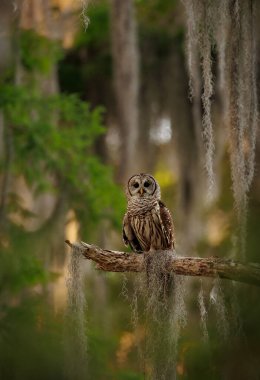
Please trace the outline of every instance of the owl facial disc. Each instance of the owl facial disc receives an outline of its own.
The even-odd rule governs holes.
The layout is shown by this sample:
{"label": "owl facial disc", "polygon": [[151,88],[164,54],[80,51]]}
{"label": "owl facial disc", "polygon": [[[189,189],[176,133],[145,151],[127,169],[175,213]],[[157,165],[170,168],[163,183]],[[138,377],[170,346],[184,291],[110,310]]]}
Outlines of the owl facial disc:
{"label": "owl facial disc", "polygon": [[151,175],[142,173],[140,174],[134,175],[129,179],[127,188],[127,192],[129,196],[138,198],[139,197],[148,197],[161,194],[160,193],[160,189],[158,184],[155,179]]}

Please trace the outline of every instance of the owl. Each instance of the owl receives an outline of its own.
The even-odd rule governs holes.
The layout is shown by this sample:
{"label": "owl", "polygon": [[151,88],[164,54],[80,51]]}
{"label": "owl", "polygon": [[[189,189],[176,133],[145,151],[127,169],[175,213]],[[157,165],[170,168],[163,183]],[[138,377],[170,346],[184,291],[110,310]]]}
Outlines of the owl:
{"label": "owl", "polygon": [[152,175],[141,173],[132,176],[128,181],[126,188],[126,194],[128,202],[127,211],[123,220],[123,238],[125,245],[129,245],[135,253],[140,253],[144,251],[163,250],[174,249],[174,233],[172,217],[169,211],[160,199],[160,186]]}

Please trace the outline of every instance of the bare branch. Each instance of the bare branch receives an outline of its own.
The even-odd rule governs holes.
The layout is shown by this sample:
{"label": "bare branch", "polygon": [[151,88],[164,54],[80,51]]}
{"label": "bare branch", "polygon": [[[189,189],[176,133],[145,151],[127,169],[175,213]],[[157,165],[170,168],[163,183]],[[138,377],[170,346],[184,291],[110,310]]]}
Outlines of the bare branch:
{"label": "bare branch", "polygon": [[143,254],[129,253],[103,249],[99,247],[82,242],[78,243],[72,243],[66,239],[66,242],[70,247],[79,249],[84,257],[93,261],[97,264],[96,268],[104,271],[117,272],[141,272],[145,270],[148,262],[152,255],[167,255],[167,265],[165,265],[165,272],[172,272],[179,275],[190,276],[213,277],[217,277],[245,283],[260,286],[260,265],[253,263],[244,263],[228,259],[224,259],[216,257],[203,258],[195,257],[183,257],[177,256],[175,251],[166,251],[146,252]]}

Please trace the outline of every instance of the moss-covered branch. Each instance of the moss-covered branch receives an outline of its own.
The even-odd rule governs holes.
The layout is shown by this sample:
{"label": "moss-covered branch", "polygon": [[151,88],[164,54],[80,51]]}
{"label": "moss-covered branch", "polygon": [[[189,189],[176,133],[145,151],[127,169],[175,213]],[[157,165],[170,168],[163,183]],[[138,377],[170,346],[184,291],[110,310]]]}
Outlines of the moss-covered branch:
{"label": "moss-covered branch", "polygon": [[80,243],[72,243],[66,239],[66,243],[72,248],[78,249],[84,257],[93,261],[97,264],[97,269],[113,272],[141,272],[145,270],[147,264],[147,260],[154,254],[167,255],[165,270],[167,272],[173,272],[180,275],[191,276],[216,277],[252,284],[260,286],[260,264],[244,263],[228,259],[224,259],[216,257],[203,258],[195,257],[183,257],[177,256],[175,251],[168,251],[152,252],[141,254],[129,253],[102,249],[102,248],[82,242]]}

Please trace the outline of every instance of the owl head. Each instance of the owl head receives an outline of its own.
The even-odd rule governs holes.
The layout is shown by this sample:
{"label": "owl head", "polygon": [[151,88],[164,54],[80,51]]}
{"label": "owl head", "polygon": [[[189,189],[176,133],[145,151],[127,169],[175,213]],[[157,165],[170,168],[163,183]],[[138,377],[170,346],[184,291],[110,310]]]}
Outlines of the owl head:
{"label": "owl head", "polygon": [[161,196],[160,189],[160,187],[158,183],[152,175],[142,173],[140,174],[136,174],[131,177],[128,181],[126,189],[126,194],[128,199],[132,198],[133,197],[136,199],[152,199],[159,200]]}

